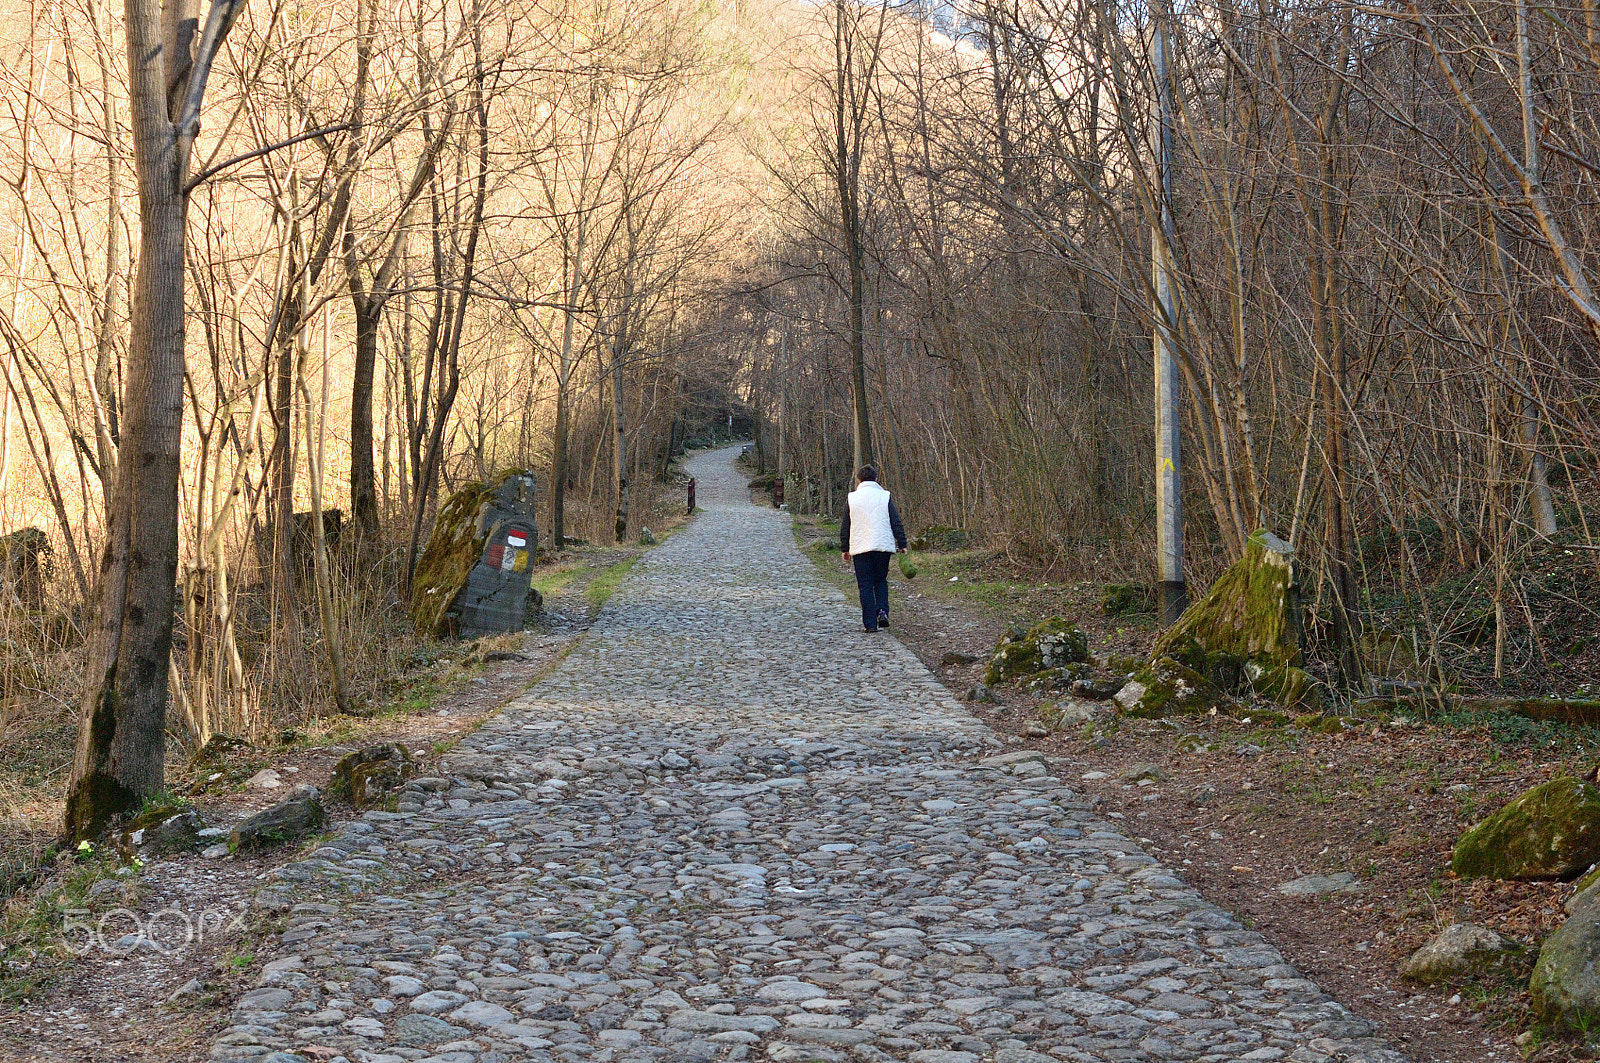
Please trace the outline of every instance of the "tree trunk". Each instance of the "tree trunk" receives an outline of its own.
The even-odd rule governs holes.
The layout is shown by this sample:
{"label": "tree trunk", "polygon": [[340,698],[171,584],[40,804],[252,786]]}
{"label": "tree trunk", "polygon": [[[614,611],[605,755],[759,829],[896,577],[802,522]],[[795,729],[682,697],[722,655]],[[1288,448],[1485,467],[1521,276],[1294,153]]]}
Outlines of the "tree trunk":
{"label": "tree trunk", "polygon": [[622,352],[619,348],[612,357],[611,380],[613,395],[614,428],[613,451],[613,484],[616,501],[615,539],[618,544],[626,542],[629,519],[628,442],[625,397],[625,376],[622,358]]}
{"label": "tree trunk", "polygon": [[564,370],[558,375],[552,463],[550,478],[551,516],[551,549],[558,551],[563,548],[565,541],[564,511],[569,424],[569,382]]}
{"label": "tree trunk", "polygon": [[833,165],[849,275],[850,348],[851,395],[853,418],[853,462],[856,470],[872,461],[873,447],[864,350],[865,255],[860,207],[861,115],[864,105],[854,98],[853,52],[856,45],[854,27],[850,25],[851,10],[844,0],[835,0],[835,137]]}
{"label": "tree trunk", "polygon": [[178,541],[178,494],[184,377],[185,215],[184,163],[174,106],[186,97],[193,19],[170,7],[165,14],[174,32],[164,52],[163,8],[152,0],[128,0],[126,24],[131,114],[140,209],[140,246],[133,294],[121,441],[106,544],[91,614],[82,712],[64,823],[69,838],[96,836],[117,816],[131,812],[164,787],[165,734]]}
{"label": "tree trunk", "polygon": [[382,304],[375,298],[361,298],[353,292],[357,282],[351,279],[355,324],[355,353],[351,388],[350,457],[350,506],[359,548],[364,551],[377,542],[379,533],[374,458],[373,396]]}

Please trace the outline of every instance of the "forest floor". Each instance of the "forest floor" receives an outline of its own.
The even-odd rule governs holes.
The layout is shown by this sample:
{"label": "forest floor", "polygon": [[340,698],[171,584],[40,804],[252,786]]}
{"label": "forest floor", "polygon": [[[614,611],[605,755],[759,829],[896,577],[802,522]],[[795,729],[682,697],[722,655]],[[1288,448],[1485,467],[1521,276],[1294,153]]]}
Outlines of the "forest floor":
{"label": "forest floor", "polygon": [[[282,849],[208,859],[190,852],[131,868],[114,853],[88,852],[56,858],[35,881],[9,898],[0,927],[0,1006],[0,1060],[106,1060],[175,1063],[201,1058],[228,1013],[214,1004],[231,998],[261,975],[254,944],[279,927],[285,914],[252,909],[251,899],[268,871],[289,858]],[[560,663],[588,627],[608,593],[647,547],[585,545],[562,551],[534,575],[546,606],[537,626],[522,634],[488,637],[467,643],[420,642],[411,671],[394,679],[392,699],[374,716],[332,716],[296,730],[290,745],[250,746],[197,766],[175,750],[168,767],[169,789],[213,826],[225,827],[276,801],[301,782],[325,789],[338,759],[357,748],[387,742],[402,743],[415,755],[421,771]],[[57,828],[73,732],[58,724],[16,734],[0,758],[7,793],[12,861],[19,863]],[[270,767],[282,780],[273,788],[246,784],[259,772]],[[360,815],[346,803],[328,800],[330,821]],[[656,521],[663,541],[683,519],[679,516]],[[151,1015],[165,1015],[169,1022],[150,1023]],[[323,834],[301,846],[315,849]]]}
{"label": "forest floor", "polygon": [[[1321,734],[1281,724],[1279,713],[1256,721],[1247,705],[1234,714],[1161,720],[1122,718],[1107,710],[1088,725],[1041,735],[1037,707],[1047,699],[1009,685],[995,691],[999,703],[970,702],[968,707],[1019,748],[1037,749],[1108,816],[1216,904],[1232,912],[1413,1060],[1458,1063],[1596,1058],[1590,1050],[1537,1026],[1523,984],[1416,987],[1400,980],[1399,967],[1428,937],[1454,922],[1474,922],[1533,946],[1561,921],[1570,885],[1458,880],[1448,867],[1453,844],[1466,828],[1525,789],[1563,773],[1583,774],[1595,761],[1600,731],[1503,716],[1414,720],[1387,714],[1356,720],[1341,734]],[[921,571],[913,582],[892,573],[893,633],[958,695],[980,683],[986,661],[1007,628],[1059,614],[1086,631],[1093,655],[1146,656],[1157,630],[1152,622],[1104,617],[1098,582],[1042,583],[998,553],[916,553]],[[796,536],[819,566],[853,597],[854,578],[826,538],[838,530],[829,521],[797,517]],[[1359,876],[1360,892],[1284,897],[1274,887],[1302,875],[1345,871]],[[1160,779],[1138,784],[1121,779],[1134,766],[1156,765]]]}

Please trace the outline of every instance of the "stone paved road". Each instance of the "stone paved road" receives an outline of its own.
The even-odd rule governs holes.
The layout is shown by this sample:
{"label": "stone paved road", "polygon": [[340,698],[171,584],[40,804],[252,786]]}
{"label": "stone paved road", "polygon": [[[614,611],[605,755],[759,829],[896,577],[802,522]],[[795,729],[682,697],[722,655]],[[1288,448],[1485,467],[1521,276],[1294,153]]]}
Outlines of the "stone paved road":
{"label": "stone paved road", "polygon": [[280,950],[213,1047],[212,1057],[276,1063],[341,1055],[358,1063],[539,1061],[902,1060],[923,1063],[1173,1060],[1400,1060],[1265,944],[1102,821],[1033,754],[1009,753],[892,637],[863,635],[853,608],[795,549],[785,516],[750,505],[727,449],[694,460],[704,513],[639,564],[563,667],[492,720],[445,761],[450,776],[415,780],[397,811],[346,824],[307,860],[283,868],[259,902],[285,915]]}

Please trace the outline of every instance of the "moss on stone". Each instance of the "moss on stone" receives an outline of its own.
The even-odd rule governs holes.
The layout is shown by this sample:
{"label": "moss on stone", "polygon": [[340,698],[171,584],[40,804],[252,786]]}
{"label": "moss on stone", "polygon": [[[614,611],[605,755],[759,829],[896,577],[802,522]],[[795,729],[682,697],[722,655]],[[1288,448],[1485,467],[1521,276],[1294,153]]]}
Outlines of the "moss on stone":
{"label": "moss on stone", "polygon": [[1124,715],[1141,718],[1160,718],[1170,715],[1205,713],[1226,703],[1227,699],[1202,673],[1170,657],[1158,657],[1133,675],[1116,699]]}
{"label": "moss on stone", "polygon": [[412,587],[412,617],[415,630],[422,635],[432,637],[453,637],[455,633],[449,611],[456,597],[483,553],[487,542],[481,519],[484,507],[492,502],[496,492],[505,480],[524,471],[512,469],[501,473],[487,482],[470,482],[453,494],[439,512],[426,547],[418,561]]}
{"label": "moss on stone", "polygon": [[1600,858],[1600,789],[1579,779],[1563,775],[1521,795],[1464,834],[1455,847],[1450,865],[1461,876],[1516,880],[1568,880],[1580,875]]}
{"label": "moss on stone", "polygon": [[1156,596],[1153,588],[1145,584],[1135,583],[1113,583],[1104,585],[1101,591],[1101,605],[1103,614],[1108,617],[1136,616],[1156,613],[1157,606]]}
{"label": "moss on stone", "polygon": [[380,804],[388,794],[416,774],[415,760],[405,746],[399,743],[383,743],[346,754],[335,766],[328,789],[329,794],[345,798],[358,808]]}
{"label": "moss on stone", "polygon": [[1579,1030],[1591,1029],[1600,1013],[1600,972],[1594,959],[1600,952],[1600,906],[1588,905],[1575,911],[1565,923],[1546,938],[1542,944],[1529,985],[1530,995],[1534,1011],[1547,1022]]}
{"label": "moss on stone", "polygon": [[1302,637],[1295,557],[1291,547],[1264,530],[1250,536],[1244,555],[1156,641],[1151,659],[1171,658],[1204,675],[1220,692],[1241,693],[1248,687],[1289,707],[1303,706],[1313,695],[1313,681],[1303,670]]}
{"label": "moss on stone", "polygon": [[991,687],[1014,678],[1088,662],[1087,638],[1072,622],[1055,615],[1027,629],[1013,628],[1003,637],[993,653],[985,674],[985,683]]}
{"label": "moss on stone", "polygon": [[1274,701],[1288,709],[1321,709],[1322,701],[1314,679],[1302,668],[1291,665],[1282,665],[1269,670],[1259,671],[1252,661],[1245,664],[1245,671],[1255,692]]}

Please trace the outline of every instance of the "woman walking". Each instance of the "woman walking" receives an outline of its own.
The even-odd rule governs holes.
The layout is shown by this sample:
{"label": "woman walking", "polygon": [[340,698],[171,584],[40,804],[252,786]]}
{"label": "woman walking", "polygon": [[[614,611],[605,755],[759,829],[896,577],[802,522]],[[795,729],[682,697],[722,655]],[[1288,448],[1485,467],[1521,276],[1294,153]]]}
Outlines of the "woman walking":
{"label": "woman walking", "polygon": [[848,495],[847,506],[840,522],[840,541],[844,560],[853,562],[859,590],[864,630],[870,633],[889,626],[888,571],[893,554],[906,548],[906,534],[900,517],[887,491],[877,483],[877,471],[868,464],[857,472],[855,489]]}

